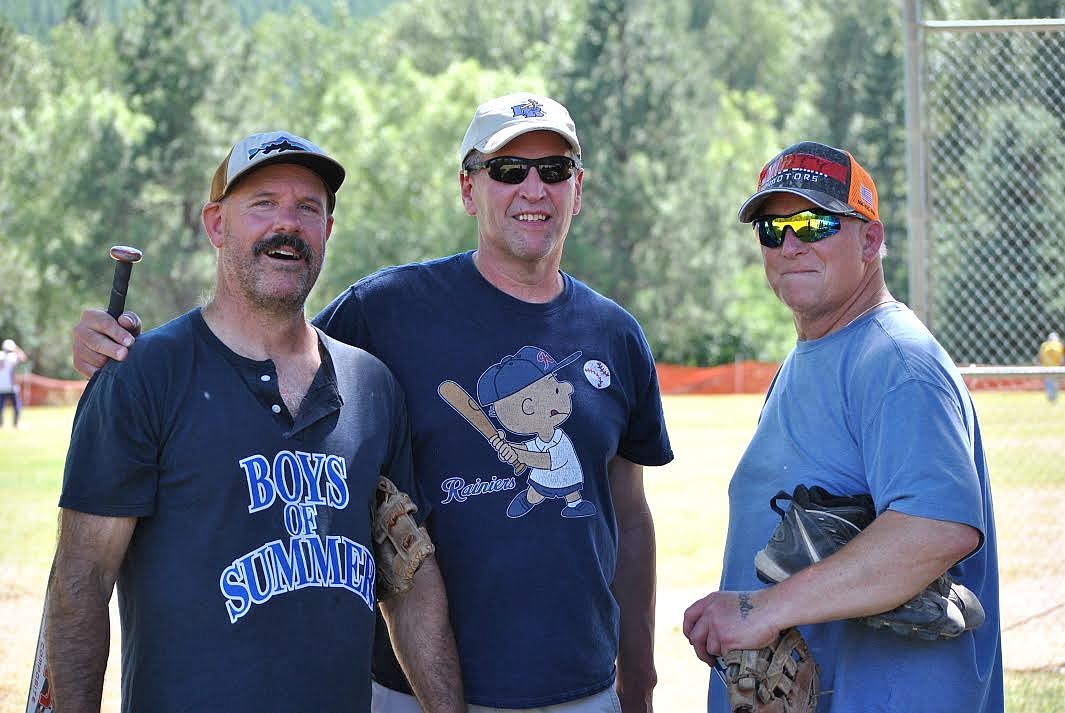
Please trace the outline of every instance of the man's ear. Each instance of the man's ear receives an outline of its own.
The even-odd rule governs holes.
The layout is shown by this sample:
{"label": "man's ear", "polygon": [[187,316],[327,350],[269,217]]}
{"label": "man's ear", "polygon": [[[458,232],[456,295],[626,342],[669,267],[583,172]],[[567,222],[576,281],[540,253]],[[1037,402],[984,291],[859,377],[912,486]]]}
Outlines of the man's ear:
{"label": "man's ear", "polygon": [[464,171],[459,171],[458,177],[461,197],[464,207],[468,215],[476,215],[477,211],[476,205],[472,195],[473,185],[473,179],[471,175]]}
{"label": "man's ear", "polygon": [[580,212],[582,204],[582,188],[584,173],[584,169],[578,169],[576,176],[574,204],[572,212],[574,216],[578,215]]}
{"label": "man's ear", "polygon": [[222,206],[221,202],[208,202],[203,207],[201,211],[201,219],[207,233],[209,239],[215,248],[221,248],[223,240],[223,223]]}
{"label": "man's ear", "polygon": [[877,220],[866,223],[864,234],[862,248],[862,256],[864,261],[869,262],[878,257],[885,238],[884,227],[882,221]]}

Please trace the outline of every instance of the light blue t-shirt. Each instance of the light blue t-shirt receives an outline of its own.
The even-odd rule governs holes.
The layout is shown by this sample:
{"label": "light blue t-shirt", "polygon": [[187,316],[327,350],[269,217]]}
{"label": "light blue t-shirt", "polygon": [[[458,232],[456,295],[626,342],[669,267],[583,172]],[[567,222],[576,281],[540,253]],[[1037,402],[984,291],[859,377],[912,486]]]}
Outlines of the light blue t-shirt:
{"label": "light blue t-shirt", "polygon": [[[949,573],[978,596],[988,617],[983,625],[952,640],[914,641],[851,620],[800,627],[822,672],[818,713],[922,712],[977,713],[1004,710],[996,541],[991,495],[978,422],[969,393],[950,358],[910,310],[898,303],[877,309],[844,328],[818,340],[800,341],[782,366],[770,390],[754,436],[737,467],[729,488],[730,514],[721,590],[750,590],[766,587],[756,577],[753,560],[781,519],[768,504],[777,491],[792,493],[796,485],[820,486],[837,495],[871,494],[879,514],[887,509],[913,516],[965,523],[981,531],[982,545]],[[719,677],[711,676],[710,712],[728,712],[727,696]]]}

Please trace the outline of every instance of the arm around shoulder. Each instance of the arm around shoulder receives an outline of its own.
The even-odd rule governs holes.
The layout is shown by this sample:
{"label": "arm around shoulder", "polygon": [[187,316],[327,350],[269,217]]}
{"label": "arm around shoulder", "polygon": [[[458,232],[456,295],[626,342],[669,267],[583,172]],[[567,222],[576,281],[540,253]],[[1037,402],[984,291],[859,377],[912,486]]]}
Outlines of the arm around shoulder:
{"label": "arm around shoulder", "polygon": [[85,309],[78,324],[72,330],[72,364],[77,371],[88,379],[110,359],[120,362],[126,358],[129,348],[141,331],[142,325],[139,316],[132,312],[124,312],[117,321],[104,310],[98,309]]}

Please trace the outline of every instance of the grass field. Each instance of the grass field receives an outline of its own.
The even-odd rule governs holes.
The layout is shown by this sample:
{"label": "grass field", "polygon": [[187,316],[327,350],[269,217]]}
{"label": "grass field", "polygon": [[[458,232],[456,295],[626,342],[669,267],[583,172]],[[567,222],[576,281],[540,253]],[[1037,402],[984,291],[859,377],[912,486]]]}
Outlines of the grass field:
{"label": "grass field", "polygon": [[[1011,713],[1065,713],[1065,567],[1061,553],[1065,545],[1065,403],[1047,404],[1041,393],[978,393],[976,398],[992,472],[1002,579],[1003,658],[1006,666],[1007,710]],[[755,396],[687,396],[666,398],[666,414],[677,459],[667,467],[647,470],[646,482],[658,532],[658,601],[656,655],[660,679],[655,706],[660,713],[704,712],[708,669],[693,656],[679,628],[683,611],[693,600],[716,588],[727,522],[726,484],[754,426],[762,398]],[[24,411],[22,430],[0,429],[0,713],[22,712],[46,577],[54,545],[56,505],[73,408],[37,408]],[[113,645],[103,711],[117,711],[117,645]]]}

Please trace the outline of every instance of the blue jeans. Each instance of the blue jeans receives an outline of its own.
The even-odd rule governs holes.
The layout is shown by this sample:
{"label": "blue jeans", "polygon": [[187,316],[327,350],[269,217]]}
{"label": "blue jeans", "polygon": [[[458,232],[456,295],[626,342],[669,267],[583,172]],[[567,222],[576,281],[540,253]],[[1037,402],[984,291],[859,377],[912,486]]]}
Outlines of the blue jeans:
{"label": "blue jeans", "polygon": [[18,392],[0,392],[0,426],[3,426],[3,412],[6,401],[10,400],[12,404],[14,415],[14,427],[18,426],[21,409],[21,403]]}

